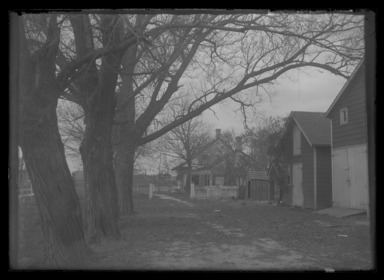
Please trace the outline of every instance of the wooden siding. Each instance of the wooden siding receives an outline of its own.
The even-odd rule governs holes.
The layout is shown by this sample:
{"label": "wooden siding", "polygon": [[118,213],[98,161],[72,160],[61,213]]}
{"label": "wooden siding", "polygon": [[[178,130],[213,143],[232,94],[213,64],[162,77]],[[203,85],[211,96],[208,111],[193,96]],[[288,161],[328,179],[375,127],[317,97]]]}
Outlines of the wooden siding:
{"label": "wooden siding", "polygon": [[[284,163],[291,167],[293,161],[300,162],[300,159],[301,155],[300,155],[293,157],[293,139],[292,126],[287,132],[284,139],[283,146],[283,159]],[[293,188],[291,183],[290,185],[286,186],[283,187],[282,204],[286,206],[292,206],[293,200],[292,198],[293,194]],[[290,172],[289,176],[290,176],[292,182],[292,172]]]}
{"label": "wooden siding", "polygon": [[303,207],[313,209],[314,207],[314,166],[313,149],[308,142],[302,134],[301,145],[301,153],[302,151],[301,160],[303,167],[302,171],[303,173],[303,194],[304,198]]}
{"label": "wooden siding", "polygon": [[270,182],[266,180],[251,180],[250,191],[250,198],[251,200],[262,201],[266,201],[270,200]]}
{"label": "wooden siding", "polygon": [[284,139],[283,146],[283,156],[284,160],[286,163],[290,163],[292,161],[293,153],[293,136],[292,129],[289,129],[291,130],[287,131]]}
{"label": "wooden siding", "polygon": [[295,124],[293,127],[293,154],[294,156],[302,154],[301,153],[301,133],[302,135],[301,131],[297,125]]}
{"label": "wooden siding", "polygon": [[[284,140],[284,163],[291,165],[295,163],[302,163],[302,175],[303,197],[303,207],[313,209],[314,205],[314,174],[313,153],[313,149],[308,142],[303,133],[300,133],[301,137],[301,155],[293,155],[293,131],[292,127],[287,133],[286,137]],[[285,191],[283,198],[283,203],[292,203],[292,199],[293,191],[291,186],[289,191]],[[289,194],[292,197],[288,198]],[[292,177],[292,170],[291,172],[291,179]]]}
{"label": "wooden siding", "polygon": [[[292,164],[292,162],[301,162],[301,155],[302,154],[293,156],[293,127],[291,127],[285,136],[283,146],[283,154],[284,162],[288,164]],[[302,133],[300,133],[302,138],[304,138],[306,142],[307,141]],[[301,139],[302,141],[300,142],[303,142],[303,139]],[[295,126],[297,125],[295,124],[294,124]],[[301,149],[302,151],[302,146]]]}
{"label": "wooden siding", "polygon": [[316,147],[316,154],[317,162],[316,171],[317,179],[316,177],[317,183],[317,208],[318,210],[332,207],[332,176],[331,153],[331,147]]}
{"label": "wooden siding", "polygon": [[[366,96],[365,87],[365,81],[364,77],[365,73],[363,68],[359,75],[355,76],[355,79],[350,82],[349,86],[337,102],[328,117],[332,119],[333,148],[336,148],[348,146],[365,143],[367,142],[366,113],[365,94]],[[348,110],[348,123],[346,124],[340,125],[340,109],[347,108]]]}
{"label": "wooden siding", "polygon": [[291,206],[292,204],[292,187],[287,187],[289,188],[284,188],[283,191],[282,200],[282,204],[286,206]]}

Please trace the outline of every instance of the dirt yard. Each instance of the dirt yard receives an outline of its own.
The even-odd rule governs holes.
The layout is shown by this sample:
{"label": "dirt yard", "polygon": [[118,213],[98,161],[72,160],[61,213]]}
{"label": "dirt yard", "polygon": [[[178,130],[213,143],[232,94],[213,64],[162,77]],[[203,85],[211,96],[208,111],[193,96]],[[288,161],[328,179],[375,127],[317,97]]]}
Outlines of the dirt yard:
{"label": "dirt yard", "polygon": [[[169,270],[294,270],[325,270],[329,271],[348,270],[366,270],[372,268],[370,245],[369,225],[366,216],[357,216],[341,219],[302,210],[247,201],[191,200],[182,194],[164,194],[156,194],[151,201],[147,195],[136,194],[135,201],[137,214],[121,219],[122,238],[118,241],[106,240],[93,248],[98,254],[98,261],[87,269]],[[38,237],[33,240],[29,237],[30,242],[24,242],[21,252],[21,265],[27,266],[32,263],[41,250],[41,241]],[[38,222],[29,220],[24,230],[29,228],[29,233],[38,234]]]}

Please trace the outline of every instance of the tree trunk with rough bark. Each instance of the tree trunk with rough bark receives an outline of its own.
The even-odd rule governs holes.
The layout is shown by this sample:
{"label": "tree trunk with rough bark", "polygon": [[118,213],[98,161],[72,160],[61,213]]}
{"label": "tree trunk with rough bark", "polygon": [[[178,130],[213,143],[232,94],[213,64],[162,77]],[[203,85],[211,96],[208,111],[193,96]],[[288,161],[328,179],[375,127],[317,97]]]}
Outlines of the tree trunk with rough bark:
{"label": "tree trunk with rough bark", "polygon": [[89,100],[85,109],[85,121],[86,125],[84,138],[81,147],[81,153],[83,162],[86,197],[86,234],[87,240],[91,243],[98,243],[102,236],[115,238],[119,238],[120,234],[118,226],[118,203],[115,176],[113,168],[113,154],[111,136],[114,113],[114,86],[117,75],[111,72],[110,75],[115,77],[110,77],[106,74],[91,98]]}
{"label": "tree trunk with rough bark", "polygon": [[[105,55],[102,59],[101,66],[99,72],[97,86],[93,92],[87,93],[84,111],[86,128],[84,138],[81,147],[81,151],[83,162],[86,197],[86,239],[91,243],[99,243],[102,237],[110,237],[116,239],[120,238],[120,233],[118,225],[119,211],[115,176],[113,168],[113,151],[111,138],[112,134],[113,121],[115,113],[115,90],[122,57],[121,53]],[[121,26],[116,17],[108,15],[103,15],[101,22],[103,29],[103,39],[109,43],[118,43],[120,40]]]}
{"label": "tree trunk with rough bark", "polygon": [[118,226],[118,215],[116,187],[113,168],[112,147],[110,140],[111,132],[111,125],[101,119],[103,114],[97,113],[98,110],[92,110],[87,114],[86,129],[85,134],[81,148],[81,152],[83,161],[84,175],[84,180],[86,195],[86,209],[85,213],[86,219],[86,236],[89,243],[98,243],[103,236],[108,237],[119,238],[120,234]]}
{"label": "tree trunk with rough bark", "polygon": [[19,115],[19,142],[30,178],[39,210],[44,241],[44,255],[42,262],[38,264],[39,268],[44,267],[50,268],[79,267],[83,265],[90,255],[90,250],[85,243],[83,223],[80,205],[71,174],[66,161],[63,144],[59,132],[56,112],[57,102],[60,95],[57,89],[55,73],[55,59],[59,43],[60,31],[57,26],[55,15],[50,15],[49,20],[49,26],[46,44],[32,56],[29,51],[21,18],[19,18],[17,35],[20,39],[19,54],[19,96],[20,100]]}
{"label": "tree trunk with rough bark", "polygon": [[[78,198],[72,178],[65,157],[64,149],[58,129],[56,113],[56,106],[51,106],[51,108],[31,130],[32,125],[25,125],[28,120],[27,115],[24,115],[24,128],[21,132],[21,139],[20,143],[28,172],[31,180],[40,214],[44,241],[44,257],[39,266],[54,267],[66,267],[81,266],[89,255],[89,249],[85,243],[81,210]],[[30,104],[29,111],[34,104]]]}
{"label": "tree trunk with rough bark", "polygon": [[[133,191],[133,177],[135,158],[136,145],[132,144],[135,143],[131,134],[135,121],[135,99],[133,93],[133,75],[122,75],[122,85],[117,100],[118,113],[116,115],[117,122],[122,122],[124,123],[115,127],[116,134],[119,136],[115,149],[116,154],[115,159],[115,172],[117,187],[119,195],[119,204],[120,214],[123,216],[134,214]],[[134,73],[135,66],[137,62],[136,54],[139,45],[135,44],[129,49],[125,53],[122,60],[123,67],[127,73]]]}
{"label": "tree trunk with rough bark", "polygon": [[120,215],[123,216],[134,214],[133,189],[133,176],[135,156],[135,149],[130,146],[125,146],[121,145],[116,151],[115,166],[116,183],[117,183],[119,195],[119,201]]}

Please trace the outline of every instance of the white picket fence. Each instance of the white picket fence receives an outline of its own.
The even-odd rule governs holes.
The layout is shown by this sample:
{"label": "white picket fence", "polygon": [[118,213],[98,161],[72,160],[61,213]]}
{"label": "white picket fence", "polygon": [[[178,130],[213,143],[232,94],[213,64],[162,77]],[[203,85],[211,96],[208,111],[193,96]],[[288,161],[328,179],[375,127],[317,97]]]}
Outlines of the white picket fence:
{"label": "white picket fence", "polygon": [[192,182],[191,187],[191,198],[202,199],[213,199],[218,198],[216,199],[225,198],[238,198],[239,188],[238,186],[202,186],[196,187]]}

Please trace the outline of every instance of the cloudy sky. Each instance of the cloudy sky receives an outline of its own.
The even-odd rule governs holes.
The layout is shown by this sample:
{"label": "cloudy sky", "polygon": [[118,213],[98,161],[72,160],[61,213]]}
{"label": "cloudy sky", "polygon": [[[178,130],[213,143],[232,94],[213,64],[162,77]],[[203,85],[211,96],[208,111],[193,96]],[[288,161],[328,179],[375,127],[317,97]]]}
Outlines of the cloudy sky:
{"label": "cloudy sky", "polygon": [[[346,79],[334,75],[328,72],[313,69],[305,72],[291,71],[290,76],[291,79],[283,78],[278,80],[278,84],[274,85],[274,91],[271,100],[265,97],[261,104],[257,104],[258,110],[263,113],[266,117],[271,116],[283,116],[288,114],[292,111],[326,112],[346,81]],[[242,133],[244,129],[242,121],[243,119],[240,112],[235,112],[238,106],[232,102],[227,102],[223,105],[220,104],[213,107],[217,117],[209,110],[203,114],[205,120],[213,124],[214,128],[220,128],[224,130],[229,129],[233,129],[238,134]],[[256,121],[253,126],[257,125]]]}

